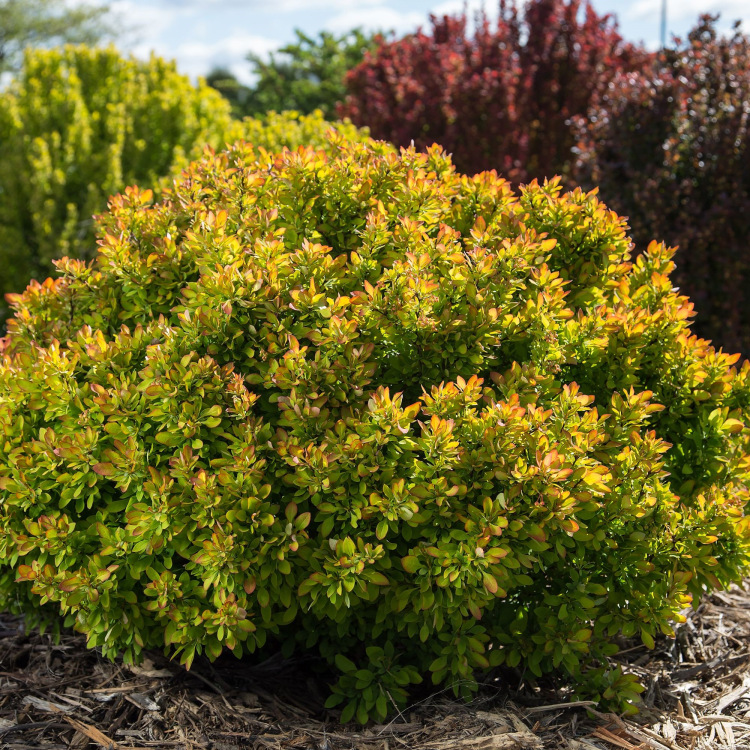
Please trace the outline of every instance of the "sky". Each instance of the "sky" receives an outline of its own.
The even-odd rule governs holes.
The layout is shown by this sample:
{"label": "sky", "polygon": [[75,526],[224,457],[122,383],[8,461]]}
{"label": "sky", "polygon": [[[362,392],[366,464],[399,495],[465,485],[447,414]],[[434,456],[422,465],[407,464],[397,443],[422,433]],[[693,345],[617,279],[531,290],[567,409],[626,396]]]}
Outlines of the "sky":
{"label": "sky", "polygon": [[[341,34],[357,26],[367,30],[392,30],[401,35],[429,25],[429,14],[459,13],[466,5],[470,11],[483,7],[489,12],[498,8],[495,0],[430,0],[105,0],[129,31],[118,45],[140,57],[147,57],[151,51],[168,58],[176,59],[181,70],[195,79],[218,66],[228,68],[243,82],[252,83],[251,65],[244,59],[250,51],[263,56],[295,39],[294,29],[299,28],[312,37],[324,29]],[[611,13],[617,17],[621,33],[629,40],[643,42],[652,49],[658,47],[660,34],[661,0],[591,0],[595,8],[600,14]],[[721,27],[728,29],[733,21],[740,19],[746,31],[750,32],[750,0],[668,0],[668,34],[685,35],[701,13],[721,13]]]}

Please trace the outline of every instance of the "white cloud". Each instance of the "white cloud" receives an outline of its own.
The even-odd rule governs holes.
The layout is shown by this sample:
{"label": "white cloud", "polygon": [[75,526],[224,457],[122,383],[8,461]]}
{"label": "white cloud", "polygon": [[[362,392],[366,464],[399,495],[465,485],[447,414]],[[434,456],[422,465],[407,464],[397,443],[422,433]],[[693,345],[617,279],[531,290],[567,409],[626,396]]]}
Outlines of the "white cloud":
{"label": "white cloud", "polygon": [[[716,0],[712,2],[705,0],[680,0],[679,3],[669,2],[667,8],[667,16],[669,25],[686,21],[692,22],[697,19],[699,15],[706,13],[716,14],[721,13],[722,21],[728,24],[741,16],[747,16],[748,4],[747,0]],[[661,4],[651,0],[638,0],[637,2],[627,5],[623,17],[634,20],[643,20],[655,17],[661,13]]]}
{"label": "white cloud", "polygon": [[172,53],[179,61],[181,70],[194,78],[205,75],[212,69],[216,67],[228,68],[243,83],[249,84],[253,82],[250,70],[250,64],[245,60],[248,53],[253,52],[263,57],[280,46],[279,41],[252,34],[236,33],[211,43],[191,41],[182,43]]}
{"label": "white cloud", "polygon": [[472,20],[478,12],[484,11],[489,19],[494,20],[498,18],[499,12],[499,3],[493,0],[446,0],[436,6],[431,10],[431,14],[437,16],[449,15],[453,16],[461,14],[466,10],[468,18]]}
{"label": "white cloud", "polygon": [[[272,10],[280,13],[303,10],[330,10],[353,9],[382,5],[386,0],[274,0]],[[269,0],[161,0],[161,4],[168,7],[177,8],[205,10],[219,6],[223,9],[228,8],[240,8],[244,10],[269,10]]]}
{"label": "white cloud", "polygon": [[361,9],[382,6],[385,0],[278,0],[278,6],[280,11],[314,10],[349,11],[354,11]]}
{"label": "white cloud", "polygon": [[[119,40],[125,48],[137,57],[145,59],[153,52],[169,59],[176,59],[180,70],[195,80],[216,67],[228,68],[242,83],[253,83],[249,64],[245,59],[249,51],[264,56],[281,45],[278,40],[251,33],[239,31],[229,33],[222,31],[218,36],[210,33],[204,16],[199,11],[199,6],[216,5],[213,1],[172,3],[168,1],[146,3],[141,0],[112,0],[109,5],[113,13],[122,20],[124,27],[133,31]],[[182,34],[180,41],[175,42],[175,36],[180,39],[179,29],[188,32]]]}
{"label": "white cloud", "polygon": [[354,28],[361,28],[366,31],[394,31],[398,34],[416,31],[417,27],[426,25],[427,19],[426,14],[416,11],[401,12],[390,7],[372,7],[354,9],[342,12],[329,19],[326,25],[326,29],[335,33],[344,33]]}
{"label": "white cloud", "polygon": [[152,38],[167,30],[174,21],[175,15],[175,9],[161,7],[157,4],[144,4],[134,0],[115,0],[108,5],[114,17],[122,21],[127,30],[131,30],[138,36],[143,37],[147,36]]}

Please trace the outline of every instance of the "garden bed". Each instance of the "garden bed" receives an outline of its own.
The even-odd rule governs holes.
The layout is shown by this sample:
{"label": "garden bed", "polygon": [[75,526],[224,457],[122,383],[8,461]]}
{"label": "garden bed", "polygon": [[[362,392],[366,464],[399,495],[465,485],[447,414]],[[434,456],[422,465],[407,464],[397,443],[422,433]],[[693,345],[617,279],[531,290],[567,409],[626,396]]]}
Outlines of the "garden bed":
{"label": "garden bed", "polygon": [[252,748],[316,750],[394,750],[401,748],[432,750],[540,750],[552,747],[567,750],[696,750],[750,748],[750,592],[735,589],[708,597],[680,629],[676,640],[662,638],[652,652],[637,644],[623,650],[619,659],[647,685],[641,715],[626,720],[594,711],[585,703],[572,704],[564,691],[549,683],[532,687],[518,674],[492,674],[470,706],[451,700],[445,692],[426,696],[387,724],[364,727],[338,725],[335,714],[322,710],[326,686],[317,663],[274,658],[252,668],[230,657],[212,664],[199,660],[189,673],[156,652],[138,668],[109,662],[86,648],[83,637],[67,633],[58,645],[36,631],[24,632],[22,621],[8,616],[0,617],[0,748],[12,750],[171,748],[225,750]]}

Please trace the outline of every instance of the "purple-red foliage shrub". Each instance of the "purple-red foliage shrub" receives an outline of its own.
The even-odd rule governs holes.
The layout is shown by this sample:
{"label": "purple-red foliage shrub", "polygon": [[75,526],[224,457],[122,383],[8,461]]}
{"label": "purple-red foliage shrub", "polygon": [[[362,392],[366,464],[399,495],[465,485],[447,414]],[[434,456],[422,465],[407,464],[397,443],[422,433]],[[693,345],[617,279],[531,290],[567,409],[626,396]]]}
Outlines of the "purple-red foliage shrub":
{"label": "purple-red foliage shrub", "polygon": [[663,51],[648,71],[620,76],[582,126],[580,153],[575,180],[600,188],[600,195],[613,209],[628,216],[634,242],[642,247],[653,236],[677,246],[675,281],[694,303],[698,313],[694,326],[697,333],[730,350],[750,353],[750,163],[748,128],[750,124],[750,38],[736,25],[733,34],[723,37],[716,32],[716,18],[704,15],[685,41],[675,40],[674,48]]}
{"label": "purple-red foliage shrub", "polygon": [[466,15],[431,17],[432,28],[395,41],[384,41],[375,52],[366,53],[364,61],[349,73],[347,83],[349,94],[338,113],[370,128],[371,136],[405,146],[413,142],[420,149],[437,142],[452,154],[458,169],[470,173],[495,169],[508,179],[520,182],[567,173],[576,140],[570,118],[585,113],[619,71],[641,70],[651,58],[643,49],[624,42],[611,16],[598,16],[588,2],[577,0],[530,0],[522,10],[514,1],[501,1],[497,23],[480,13],[472,29]]}

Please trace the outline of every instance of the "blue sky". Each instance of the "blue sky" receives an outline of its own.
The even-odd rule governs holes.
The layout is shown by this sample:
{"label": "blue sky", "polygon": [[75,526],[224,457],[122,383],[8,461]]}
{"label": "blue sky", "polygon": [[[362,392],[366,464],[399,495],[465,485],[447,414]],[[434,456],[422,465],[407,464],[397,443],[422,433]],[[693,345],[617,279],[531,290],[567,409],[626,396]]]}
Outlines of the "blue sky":
{"label": "blue sky", "polygon": [[[324,29],[341,33],[358,26],[370,30],[394,30],[401,35],[428,23],[429,13],[459,12],[466,4],[470,10],[483,6],[481,0],[360,0],[172,0],[108,0],[108,4],[122,19],[125,26],[135,28],[128,42],[119,45],[141,57],[153,50],[163,56],[176,59],[181,70],[196,78],[218,65],[230,68],[241,80],[249,81],[249,65],[244,59],[250,50],[263,55],[294,39],[295,26],[312,35]],[[592,0],[599,13],[612,13],[618,18],[621,32],[628,39],[645,42],[650,47],[658,46],[661,0]],[[668,28],[670,33],[684,35],[702,12],[721,13],[723,27],[728,28],[735,19],[742,19],[745,30],[750,32],[750,0],[668,0]],[[496,0],[487,0],[484,4],[489,12],[497,8]]]}

